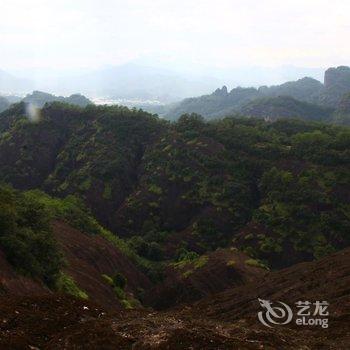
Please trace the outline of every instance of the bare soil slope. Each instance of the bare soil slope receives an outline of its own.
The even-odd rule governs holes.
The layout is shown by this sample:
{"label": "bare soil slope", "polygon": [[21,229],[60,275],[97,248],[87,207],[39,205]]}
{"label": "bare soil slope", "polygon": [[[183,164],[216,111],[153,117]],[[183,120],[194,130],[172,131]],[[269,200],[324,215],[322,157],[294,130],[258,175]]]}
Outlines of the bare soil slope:
{"label": "bare soil slope", "polygon": [[261,268],[247,264],[249,257],[245,254],[236,250],[224,249],[218,249],[191,262],[169,266],[166,272],[166,278],[163,283],[157,285],[146,294],[145,303],[156,309],[164,309],[186,303],[190,303],[222,291],[251,282],[256,283],[266,275],[267,271]]}
{"label": "bare soil slope", "polygon": [[[164,312],[153,312],[145,310],[123,311],[109,313],[90,301],[83,301],[65,296],[55,295],[44,297],[14,297],[0,298],[0,348],[5,349],[131,349],[172,349],[214,349],[277,349],[344,350],[350,348],[349,309],[350,248],[316,262],[299,264],[287,269],[269,274],[264,281],[244,285],[206,299],[192,307]],[[291,303],[297,300],[327,300],[330,304],[330,326],[327,330],[320,327],[300,327],[289,325],[267,328],[257,321],[258,297],[280,300]]]}
{"label": "bare soil slope", "polygon": [[118,272],[122,274],[127,280],[127,289],[129,292],[136,293],[138,288],[147,289],[151,287],[151,283],[147,277],[120,251],[112,244],[102,237],[97,235],[89,235],[73,228],[63,222],[55,221],[53,225],[54,234],[61,247],[68,265],[65,270],[89,296],[89,299],[109,309],[120,309],[121,305],[112,287],[105,280],[102,275],[107,275],[112,277]]}

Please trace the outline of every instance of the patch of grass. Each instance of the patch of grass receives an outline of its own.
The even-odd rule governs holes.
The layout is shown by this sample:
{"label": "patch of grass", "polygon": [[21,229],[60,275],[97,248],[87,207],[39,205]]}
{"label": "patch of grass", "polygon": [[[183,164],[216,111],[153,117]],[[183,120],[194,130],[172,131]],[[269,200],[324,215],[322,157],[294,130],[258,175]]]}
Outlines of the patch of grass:
{"label": "patch of grass", "polygon": [[152,208],[159,208],[159,204],[156,202],[149,202],[149,206]]}
{"label": "patch of grass", "polygon": [[188,270],[183,273],[182,274],[182,275],[184,278],[188,278],[192,273],[193,275],[194,270],[190,269],[191,270]]}
{"label": "patch of grass", "polygon": [[194,268],[197,269],[204,267],[207,263],[209,259],[208,256],[204,255],[202,255],[202,256],[198,258],[198,259],[194,261]]}
{"label": "patch of grass", "polygon": [[83,191],[86,191],[90,189],[92,184],[91,183],[91,179],[89,178],[87,179],[79,185],[79,189]]}
{"label": "patch of grass", "polygon": [[131,303],[128,299],[124,299],[120,300],[120,301],[122,305],[125,309],[133,309],[133,307]]}
{"label": "patch of grass", "polygon": [[109,276],[105,274],[102,274],[101,276],[105,281],[106,283],[112,286],[113,286],[114,283],[112,278]]}
{"label": "patch of grass", "polygon": [[203,267],[208,263],[209,257],[205,255],[199,256],[195,253],[194,252],[190,252],[184,256],[186,257],[175,263],[170,264],[174,267],[174,268],[183,270],[187,268],[188,269],[181,274],[185,278],[189,277],[189,276],[195,272],[195,270],[199,269]]}
{"label": "patch of grass", "polygon": [[104,187],[103,198],[107,200],[111,199],[112,197],[112,187],[110,183],[105,183]]}
{"label": "patch of grass", "polygon": [[230,267],[234,267],[236,264],[235,260],[231,260],[227,262],[226,265],[226,266]]}
{"label": "patch of grass", "polygon": [[87,293],[78,287],[78,286],[72,277],[62,272],[61,272],[56,282],[56,290],[60,292],[75,296],[76,297],[81,299],[85,299],[85,300],[89,298]]}
{"label": "patch of grass", "polygon": [[261,268],[269,270],[268,269],[268,268],[265,264],[258,260],[254,259],[247,259],[245,262],[245,264],[249,266]]}
{"label": "patch of grass", "polygon": [[190,262],[191,264],[191,261],[185,260],[181,260],[181,261],[169,264],[172,265],[174,268],[179,269],[184,269]]}
{"label": "patch of grass", "polygon": [[122,305],[125,309],[131,309],[136,308],[141,306],[141,303],[136,299],[132,296],[128,295],[127,294],[123,289],[115,285],[113,289],[118,299]]}
{"label": "patch of grass", "polygon": [[131,309],[142,306],[141,305],[141,303],[136,299],[134,297],[127,294],[124,289],[126,285],[126,278],[118,272],[113,278],[105,274],[101,275],[108,285],[110,285],[115,293],[117,298],[125,309]]}
{"label": "patch of grass", "polygon": [[115,287],[113,289],[118,299],[121,301],[125,299],[127,299],[125,292],[123,289],[117,286],[113,286]]}
{"label": "patch of grass", "polygon": [[150,184],[149,191],[149,192],[159,195],[161,195],[163,191],[161,190],[163,189],[158,186],[154,184],[152,184],[151,186]]}

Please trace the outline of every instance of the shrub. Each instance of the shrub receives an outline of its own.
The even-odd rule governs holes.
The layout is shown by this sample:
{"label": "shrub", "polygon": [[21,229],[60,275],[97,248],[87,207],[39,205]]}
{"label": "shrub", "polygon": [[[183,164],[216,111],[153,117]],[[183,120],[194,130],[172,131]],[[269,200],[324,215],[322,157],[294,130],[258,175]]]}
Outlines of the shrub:
{"label": "shrub", "polygon": [[105,274],[102,274],[101,276],[106,282],[108,284],[111,286],[115,285],[114,284],[114,283],[113,279],[109,276]]}
{"label": "shrub", "polygon": [[129,244],[133,250],[134,249],[139,255],[146,257],[148,254],[149,245],[148,242],[146,242],[144,238],[140,236],[134,236],[129,240]]}
{"label": "shrub", "polygon": [[249,266],[261,268],[266,269],[268,269],[268,267],[260,261],[259,260],[251,259],[247,259],[245,262],[245,264]]}
{"label": "shrub", "polygon": [[182,248],[177,252],[178,256],[177,260],[178,262],[185,261],[192,261],[198,258],[199,256],[196,252],[192,251],[188,251],[187,249],[183,248]]}
{"label": "shrub", "polygon": [[126,295],[124,290],[121,288],[117,286],[113,286],[115,287],[113,289],[116,294],[117,298],[121,301],[121,300],[125,300],[126,299]]}
{"label": "shrub", "polygon": [[127,283],[127,279],[120,273],[116,273],[113,278],[113,282],[114,286],[119,288],[123,290],[125,289]]}
{"label": "shrub", "polygon": [[152,184],[151,186],[150,184],[149,191],[149,192],[159,195],[161,195],[163,191],[161,190],[163,189],[158,186],[154,184]]}
{"label": "shrub", "polygon": [[154,261],[158,261],[162,260],[163,256],[163,251],[160,245],[156,242],[151,242],[149,246],[148,257],[149,259]]}
{"label": "shrub", "polygon": [[226,266],[230,267],[234,267],[236,264],[235,260],[231,260],[227,262],[226,265]]}

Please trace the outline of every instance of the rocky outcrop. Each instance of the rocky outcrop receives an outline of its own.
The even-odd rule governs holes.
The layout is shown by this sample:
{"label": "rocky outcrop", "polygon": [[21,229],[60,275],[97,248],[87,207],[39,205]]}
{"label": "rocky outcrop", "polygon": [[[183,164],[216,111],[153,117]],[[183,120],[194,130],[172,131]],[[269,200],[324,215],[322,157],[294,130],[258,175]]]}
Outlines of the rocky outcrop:
{"label": "rocky outcrop", "polygon": [[215,96],[227,96],[228,94],[228,90],[226,86],[223,86],[221,89],[219,88],[216,90],[215,91],[213,94]]}
{"label": "rocky outcrop", "polygon": [[350,94],[345,94],[347,95],[344,95],[339,103],[337,110],[338,111],[344,113],[349,113],[350,115]]}
{"label": "rocky outcrop", "polygon": [[333,114],[333,116],[332,121],[336,124],[349,126],[350,124],[350,94],[345,94],[341,99],[336,110]]}
{"label": "rocky outcrop", "polygon": [[350,67],[340,66],[340,67],[328,69],[325,73],[324,85],[324,89],[320,96],[320,104],[325,105],[331,106],[336,108],[338,104],[344,95],[345,94],[350,92]]}
{"label": "rocky outcrop", "polygon": [[324,78],[324,84],[325,88],[329,88],[335,85],[339,85],[337,86],[342,87],[349,92],[350,88],[350,67],[344,66],[340,66],[336,68],[330,68],[326,70]]}

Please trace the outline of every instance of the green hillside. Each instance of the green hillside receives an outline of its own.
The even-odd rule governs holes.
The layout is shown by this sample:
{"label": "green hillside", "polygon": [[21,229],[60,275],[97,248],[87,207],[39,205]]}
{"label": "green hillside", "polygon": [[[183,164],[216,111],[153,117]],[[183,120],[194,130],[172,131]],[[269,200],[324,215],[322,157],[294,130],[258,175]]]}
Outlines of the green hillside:
{"label": "green hillside", "polygon": [[332,109],[323,107],[309,103],[300,101],[288,96],[280,96],[276,97],[268,97],[254,100],[244,106],[240,110],[240,114],[250,117],[263,118],[272,121],[282,118],[299,118],[305,120],[324,121],[328,121],[331,119]]}
{"label": "green hillside", "polygon": [[348,128],[292,119],[267,122],[257,119],[226,118],[212,122],[205,122],[199,115],[185,115],[172,124],[140,110],[132,110],[122,107],[97,107],[92,105],[82,108],[56,103],[43,107],[39,121],[33,123],[26,117],[24,105],[19,104],[0,115],[0,179],[22,190],[41,189],[55,196],[63,197],[73,194],[82,199],[100,223],[125,239],[141,255],[151,260],[177,259],[184,251],[202,254],[220,247],[236,246],[273,267],[287,266],[295,262],[313,259],[348,245],[349,224],[349,132]]}

